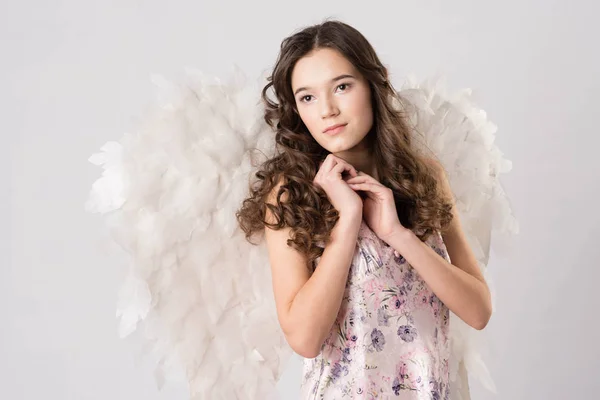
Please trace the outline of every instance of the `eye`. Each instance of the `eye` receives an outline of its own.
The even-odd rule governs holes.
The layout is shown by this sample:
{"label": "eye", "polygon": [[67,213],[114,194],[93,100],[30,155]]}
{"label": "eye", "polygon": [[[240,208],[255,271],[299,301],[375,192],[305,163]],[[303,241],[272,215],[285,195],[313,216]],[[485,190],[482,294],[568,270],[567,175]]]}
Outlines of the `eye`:
{"label": "eye", "polygon": [[[342,83],[336,87],[339,89],[342,88],[341,91],[345,91],[353,85],[350,83]],[[300,97],[299,101],[302,102],[306,103],[307,102],[311,100],[305,100],[308,98],[312,98],[312,95],[307,95]]]}
{"label": "eye", "polygon": [[337,88],[344,87],[346,88],[343,90],[342,91],[348,90],[346,89],[348,88],[352,85],[349,83],[343,83],[337,86],[339,87]]}

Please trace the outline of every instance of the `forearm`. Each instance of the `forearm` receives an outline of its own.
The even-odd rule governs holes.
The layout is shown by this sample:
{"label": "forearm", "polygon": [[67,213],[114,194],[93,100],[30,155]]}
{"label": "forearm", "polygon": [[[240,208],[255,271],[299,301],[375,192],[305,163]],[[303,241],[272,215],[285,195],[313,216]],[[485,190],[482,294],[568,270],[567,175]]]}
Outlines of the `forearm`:
{"label": "forearm", "polygon": [[491,313],[491,301],[487,284],[447,261],[434,251],[431,247],[424,243],[410,230],[403,230],[388,238],[388,244],[401,254],[427,284],[433,292],[451,311],[468,324],[476,329],[483,329],[489,320]]}
{"label": "forearm", "polygon": [[340,219],[332,231],[331,242],[326,246],[315,271],[295,297],[290,307],[289,314],[291,320],[295,321],[297,341],[301,343],[307,354],[307,358],[315,357],[319,352],[322,344],[328,335],[339,311],[344,293],[350,267],[355,249],[360,221],[355,218],[347,219]]}

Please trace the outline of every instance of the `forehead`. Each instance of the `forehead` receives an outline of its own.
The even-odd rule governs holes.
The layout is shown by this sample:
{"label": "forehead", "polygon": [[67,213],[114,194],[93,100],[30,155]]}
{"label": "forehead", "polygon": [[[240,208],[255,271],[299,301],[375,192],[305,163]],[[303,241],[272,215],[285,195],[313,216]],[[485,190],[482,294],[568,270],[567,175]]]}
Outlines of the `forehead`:
{"label": "forehead", "polygon": [[342,74],[350,74],[358,77],[358,73],[352,64],[340,53],[335,50],[326,48],[324,49],[318,49],[310,53],[298,60],[292,71],[291,80],[292,89],[294,90],[300,86],[313,88],[322,85],[330,84],[331,79]]}

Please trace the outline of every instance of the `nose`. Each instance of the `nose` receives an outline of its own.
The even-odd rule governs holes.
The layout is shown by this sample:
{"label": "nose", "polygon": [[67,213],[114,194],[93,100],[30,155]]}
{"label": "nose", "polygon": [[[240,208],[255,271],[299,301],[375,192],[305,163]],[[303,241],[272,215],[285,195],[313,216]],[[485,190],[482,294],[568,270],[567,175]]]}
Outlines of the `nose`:
{"label": "nose", "polygon": [[339,111],[337,106],[334,100],[329,96],[325,96],[321,102],[321,108],[320,110],[322,118],[326,118],[337,115]]}

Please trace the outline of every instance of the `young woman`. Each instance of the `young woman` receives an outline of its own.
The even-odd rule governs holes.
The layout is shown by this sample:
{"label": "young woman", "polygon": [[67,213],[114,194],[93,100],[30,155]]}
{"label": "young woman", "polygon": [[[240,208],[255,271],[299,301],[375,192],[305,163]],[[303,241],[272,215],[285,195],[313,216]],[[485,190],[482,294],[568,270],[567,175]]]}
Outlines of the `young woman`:
{"label": "young woman", "polygon": [[[277,155],[263,164],[257,175],[260,180],[238,214],[240,225],[247,235],[264,229],[270,260],[279,323],[292,349],[305,358],[301,398],[339,399],[357,398],[447,399],[449,395],[449,310],[475,329],[484,329],[491,315],[490,292],[463,232],[444,170],[435,159],[422,156],[411,144],[409,127],[401,109],[394,105],[397,94],[388,79],[388,72],[365,37],[353,27],[338,21],[329,21],[303,30],[285,39],[268,85],[264,88],[265,120],[276,128]],[[269,89],[273,89],[275,100],[269,98]]]}

